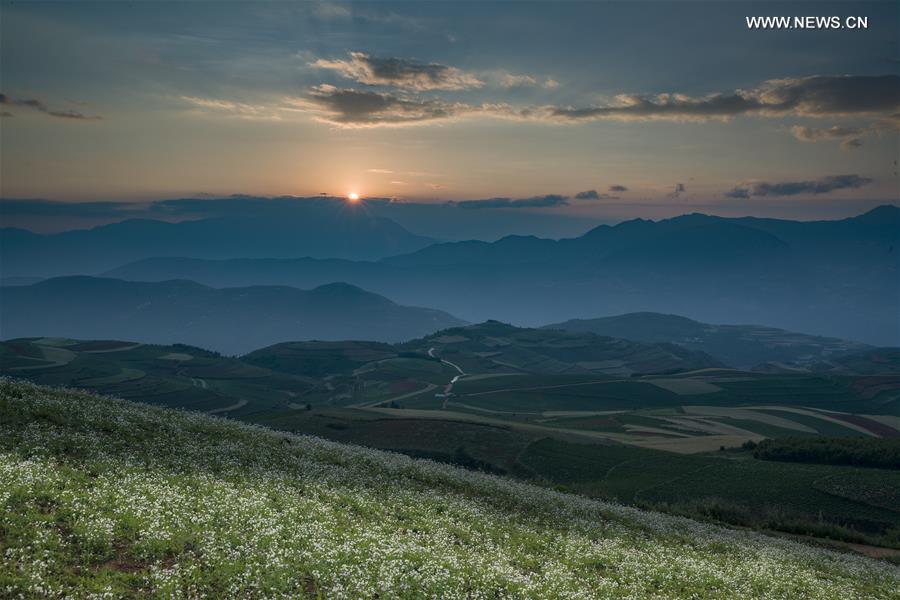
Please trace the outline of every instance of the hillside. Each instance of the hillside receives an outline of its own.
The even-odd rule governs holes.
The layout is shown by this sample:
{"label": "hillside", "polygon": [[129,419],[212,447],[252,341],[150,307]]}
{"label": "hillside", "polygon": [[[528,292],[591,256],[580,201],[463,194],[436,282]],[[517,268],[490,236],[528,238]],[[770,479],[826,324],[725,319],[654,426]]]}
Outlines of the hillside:
{"label": "hillside", "polygon": [[4,288],[0,316],[0,336],[6,338],[48,336],[94,339],[124,339],[157,344],[187,343],[229,354],[238,354],[285,340],[310,339],[364,339],[395,342],[420,336],[445,327],[461,324],[461,320],[441,311],[397,305],[384,297],[350,285],[337,283],[304,290],[283,286],[259,286],[240,288],[214,289],[190,281],[176,280],[154,283],[127,282],[108,278],[67,277],[52,279],[28,286]]}
{"label": "hillside", "polygon": [[834,221],[806,222],[765,219],[733,219],[695,214],[657,221],[637,219],[594,229],[577,238],[554,240],[512,235],[491,243],[476,241],[435,244],[413,252],[372,261],[320,260],[315,258],[210,260],[173,258],[151,259],[115,268],[108,274],[122,279],[152,281],[183,277],[216,287],[256,285],[289,285],[305,288],[341,280],[405,303],[442,309],[473,323],[495,318],[533,327],[588,316],[634,312],[670,312],[705,322],[751,323],[886,346],[900,344],[897,282],[900,270],[896,248],[900,247],[900,207],[885,206],[853,218]]}
{"label": "hillside", "polygon": [[21,338],[0,342],[0,375],[22,378],[44,385],[60,385],[92,391],[140,402],[243,418],[251,414],[289,406],[299,396],[312,390],[319,382],[311,376],[293,375],[183,344],[169,345],[155,345],[124,341],[106,340],[89,341],[60,338]]}
{"label": "hillside", "polygon": [[0,384],[0,510],[5,551],[0,566],[6,592],[31,596],[72,596],[101,591],[113,596],[176,595],[335,597],[611,597],[726,597],[891,598],[900,586],[900,570],[885,563],[590,500],[409,458],[101,397],[4,380]]}
{"label": "hillside", "polygon": [[648,343],[671,343],[687,348],[708,353],[729,366],[741,368],[750,368],[764,362],[783,362],[809,364],[867,349],[865,344],[840,339],[802,334],[776,328],[754,325],[713,325],[674,315],[644,312],[592,319],[575,319],[545,326],[545,328],[581,332],[589,332]]}
{"label": "hillside", "polygon": [[[885,440],[900,445],[900,377],[896,374],[865,376],[743,372],[727,369],[704,369],[680,374],[613,376],[595,372],[551,373],[546,368],[564,364],[548,359],[514,368],[473,353],[451,352],[451,345],[477,347],[476,332],[493,334],[491,341],[527,341],[542,352],[553,351],[565,339],[552,332],[517,329],[497,322],[460,329],[473,339],[420,340],[401,346],[372,342],[289,342],[267,347],[235,359],[186,345],[163,346],[109,340],[87,341],[58,338],[31,338],[0,342],[0,376],[24,378],[41,385],[61,385],[165,407],[200,411],[291,432],[303,433],[512,476],[534,483],[558,485],[588,495],[696,518],[894,548],[899,547],[900,517],[891,496],[900,486],[900,472],[856,472],[852,467],[770,463],[751,459],[747,453],[722,453],[721,447],[738,448],[749,440],[790,437]],[[618,347],[619,340],[578,333],[572,339],[588,352]],[[517,357],[511,343],[503,357]],[[630,343],[635,347],[652,352],[653,346]]]}
{"label": "hillside", "polygon": [[432,349],[443,358],[458,364],[467,372],[497,372],[545,374],[588,374],[625,375],[684,371],[723,366],[719,362],[704,353],[669,344],[648,344],[593,334],[517,327],[496,321],[489,321],[478,324],[447,329],[404,344],[403,348],[425,353]]}

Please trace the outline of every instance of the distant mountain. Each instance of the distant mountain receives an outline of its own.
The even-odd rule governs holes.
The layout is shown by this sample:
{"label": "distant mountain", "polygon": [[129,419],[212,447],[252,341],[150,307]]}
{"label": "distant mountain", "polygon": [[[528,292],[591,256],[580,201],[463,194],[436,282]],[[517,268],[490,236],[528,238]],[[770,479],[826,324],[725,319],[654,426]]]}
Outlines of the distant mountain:
{"label": "distant mountain", "polygon": [[634,374],[668,373],[724,366],[720,362],[705,353],[666,343],[644,343],[581,332],[570,332],[546,329],[521,328],[496,321],[488,321],[483,323],[447,329],[403,344],[398,348],[430,355],[434,354],[456,364],[468,373],[488,373],[495,372],[545,374],[550,375],[599,374],[628,377]]}
{"label": "distant mountain", "polygon": [[545,329],[553,329],[593,333],[649,343],[667,342],[691,349],[705,352],[731,366],[739,368],[750,368],[764,362],[782,362],[810,364],[830,358],[861,351],[870,348],[864,344],[833,338],[807,335],[770,327],[751,325],[713,325],[674,315],[644,312],[594,319],[576,319],[545,326]]}
{"label": "distant mountain", "polygon": [[303,257],[373,259],[417,250],[431,244],[434,240],[413,234],[390,219],[373,215],[362,207],[326,200],[307,199],[291,202],[272,203],[272,209],[252,216],[227,216],[175,223],[144,219],[135,219],[89,229],[42,235],[20,229],[8,228],[0,230],[0,261],[3,265],[4,277],[46,277],[75,274],[96,274],[128,262],[150,257],[171,256],[217,259],[252,257]]}
{"label": "distant mountain", "polygon": [[215,289],[191,281],[175,280],[156,283],[143,283],[80,276],[50,279],[33,285],[4,288],[0,310],[0,335],[4,338],[47,336],[92,339],[124,339],[160,344],[187,343],[229,354],[237,354],[286,340],[318,339],[323,340],[363,339],[396,342],[421,336],[439,329],[462,324],[460,320],[442,311],[401,306],[379,295],[342,283],[330,284],[307,291],[284,286],[263,286]]}
{"label": "distant mountain", "polygon": [[437,244],[413,252],[370,262],[313,259],[208,261],[171,258],[147,260],[117,268],[108,274],[122,279],[155,281],[181,277],[218,287],[281,284],[305,288],[343,280],[408,304],[440,308],[473,322],[494,318],[531,326],[577,318],[642,311],[675,313],[706,322],[754,323],[883,345],[900,345],[900,208],[886,205],[854,218],[836,221],[804,222],[749,218],[731,219],[694,214],[656,222],[638,219],[611,226],[600,226],[577,238],[557,240],[513,235],[494,242],[464,242]]}

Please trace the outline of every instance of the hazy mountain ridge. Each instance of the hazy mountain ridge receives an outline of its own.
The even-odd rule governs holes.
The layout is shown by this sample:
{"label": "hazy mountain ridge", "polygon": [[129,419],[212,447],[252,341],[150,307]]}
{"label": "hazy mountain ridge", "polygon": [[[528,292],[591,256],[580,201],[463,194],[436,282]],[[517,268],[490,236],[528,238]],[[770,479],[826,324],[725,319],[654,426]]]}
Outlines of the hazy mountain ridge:
{"label": "hazy mountain ridge", "polygon": [[5,338],[47,336],[98,339],[125,339],[154,343],[188,343],[231,354],[237,354],[289,339],[366,339],[395,342],[420,336],[443,327],[461,324],[460,320],[442,311],[398,305],[383,297],[348,284],[336,283],[305,290],[284,286],[261,286],[216,289],[192,281],[176,280],[148,283],[79,276],[52,279],[28,286],[4,288],[0,317],[0,335]]}
{"label": "hazy mountain ridge", "polygon": [[4,276],[53,276],[77,274],[96,274],[130,261],[162,256],[183,256],[214,259],[253,257],[303,257],[371,259],[417,250],[434,242],[431,238],[415,235],[392,220],[372,214],[363,207],[330,200],[309,199],[288,204],[284,202],[273,204],[271,209],[250,215],[231,215],[172,223],[149,219],[132,219],[88,229],[43,235],[20,229],[6,228],[0,231],[0,261],[4,266]]}
{"label": "hazy mountain ridge", "polygon": [[598,315],[644,311],[674,313],[707,322],[763,323],[775,327],[861,341],[877,345],[900,345],[900,291],[896,285],[900,272],[900,207],[884,206],[859,216],[838,221],[800,222],[750,218],[732,219],[694,214],[656,222],[638,219],[611,226],[599,226],[581,237],[555,241],[526,236],[510,236],[492,243],[474,241],[436,244],[412,253],[370,262],[307,259],[211,261],[171,259],[151,259],[113,269],[107,274],[124,279],[157,280],[184,277],[215,286],[286,284],[304,288],[343,280],[408,304],[436,307],[474,322],[494,318],[530,326]]}

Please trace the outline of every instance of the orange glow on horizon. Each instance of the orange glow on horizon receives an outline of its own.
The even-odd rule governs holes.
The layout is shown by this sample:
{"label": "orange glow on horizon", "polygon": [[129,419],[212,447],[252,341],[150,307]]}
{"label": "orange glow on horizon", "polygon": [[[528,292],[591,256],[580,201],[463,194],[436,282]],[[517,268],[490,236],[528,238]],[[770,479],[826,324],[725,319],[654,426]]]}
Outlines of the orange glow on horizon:
{"label": "orange glow on horizon", "polygon": [[350,192],[347,197],[348,201],[355,203],[359,201],[360,197],[358,193],[354,192]]}

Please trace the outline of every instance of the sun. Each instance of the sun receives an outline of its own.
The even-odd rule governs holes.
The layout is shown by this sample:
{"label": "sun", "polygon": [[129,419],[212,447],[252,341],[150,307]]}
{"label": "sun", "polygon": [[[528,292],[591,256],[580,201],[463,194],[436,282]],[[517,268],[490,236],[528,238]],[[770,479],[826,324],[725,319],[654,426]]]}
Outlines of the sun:
{"label": "sun", "polygon": [[347,197],[348,201],[355,203],[359,201],[360,199],[360,195],[356,192],[350,192]]}

